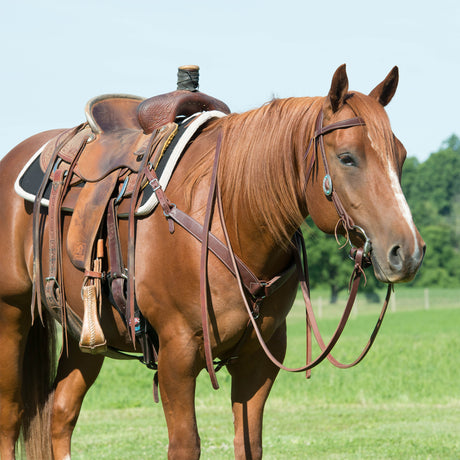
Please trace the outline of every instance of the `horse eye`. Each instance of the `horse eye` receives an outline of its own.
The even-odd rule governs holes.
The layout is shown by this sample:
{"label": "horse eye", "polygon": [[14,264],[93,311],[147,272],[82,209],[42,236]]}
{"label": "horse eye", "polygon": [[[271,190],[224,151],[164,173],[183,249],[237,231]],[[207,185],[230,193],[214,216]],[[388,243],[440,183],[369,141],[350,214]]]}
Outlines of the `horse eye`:
{"label": "horse eye", "polygon": [[346,166],[357,166],[357,163],[354,158],[350,153],[344,153],[339,155],[338,156],[338,157],[341,163]]}

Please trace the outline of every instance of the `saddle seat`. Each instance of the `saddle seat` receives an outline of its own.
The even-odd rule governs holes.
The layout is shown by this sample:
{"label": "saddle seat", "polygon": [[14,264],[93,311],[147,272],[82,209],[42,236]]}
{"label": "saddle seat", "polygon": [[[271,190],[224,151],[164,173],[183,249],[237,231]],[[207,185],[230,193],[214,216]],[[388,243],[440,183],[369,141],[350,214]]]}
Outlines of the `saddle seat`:
{"label": "saddle seat", "polygon": [[179,116],[187,117],[199,112],[217,110],[227,114],[231,113],[229,107],[223,102],[215,98],[198,91],[177,90],[172,92],[152,97],[139,104],[137,112],[138,120],[145,134],[149,134],[161,126],[173,121]]}
{"label": "saddle seat", "polygon": [[[96,182],[101,180],[117,169],[127,168],[132,172],[137,172],[151,136],[154,131],[174,121],[179,117],[187,117],[199,112],[215,110],[228,114],[230,110],[226,104],[219,100],[198,91],[177,90],[172,92],[145,99],[141,97],[123,94],[108,94],[95,97],[86,104],[85,111],[88,127],[79,132],[61,148],[59,155],[65,162],[71,163],[78,151],[83,139],[87,137],[87,143],[79,159],[74,172],[83,182]],[[41,157],[41,167],[44,172],[56,147],[57,140],[48,144]]]}
{"label": "saddle seat", "polygon": [[86,118],[93,133],[97,134],[113,132],[119,130],[124,130],[128,129],[140,130],[141,127],[138,121],[137,110],[140,103],[146,99],[138,96],[123,94],[105,94],[93,98],[87,102],[85,109]]}

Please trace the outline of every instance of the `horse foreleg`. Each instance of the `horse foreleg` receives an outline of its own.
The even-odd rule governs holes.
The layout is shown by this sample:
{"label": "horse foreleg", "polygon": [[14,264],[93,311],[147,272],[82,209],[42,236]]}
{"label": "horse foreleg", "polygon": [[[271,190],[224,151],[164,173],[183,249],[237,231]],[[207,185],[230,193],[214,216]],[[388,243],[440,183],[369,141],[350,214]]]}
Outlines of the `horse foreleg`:
{"label": "horse foreleg", "polygon": [[81,352],[76,341],[69,337],[69,344],[68,355],[64,349],[60,358],[55,383],[55,390],[52,419],[51,431],[54,460],[70,459],[71,443],[71,437],[76,424],[84,397],[86,393],[97,377],[102,366],[104,358],[103,356],[86,354]]}
{"label": "horse foreleg", "polygon": [[196,355],[191,349],[191,340],[181,344],[176,340],[160,344],[158,372],[161,399],[167,423],[169,440],[168,460],[191,460],[200,458],[200,439],[198,434],[195,411],[195,396],[196,378],[200,369],[196,364]]}
{"label": "horse foreleg", "polygon": [[[232,378],[232,405],[234,420],[235,437],[234,441],[235,459],[255,460],[262,458],[262,425],[264,406],[279,370],[266,356],[261,348],[253,354],[241,356],[233,362],[227,366]],[[286,348],[286,331],[284,323],[274,334],[268,343],[270,349],[277,359],[284,360]]]}
{"label": "horse foreleg", "polygon": [[21,393],[23,356],[25,345],[25,340],[30,323],[30,317],[25,318],[20,309],[1,302],[0,307],[0,422],[0,459],[5,460],[15,459],[15,444],[18,439],[23,409]]}

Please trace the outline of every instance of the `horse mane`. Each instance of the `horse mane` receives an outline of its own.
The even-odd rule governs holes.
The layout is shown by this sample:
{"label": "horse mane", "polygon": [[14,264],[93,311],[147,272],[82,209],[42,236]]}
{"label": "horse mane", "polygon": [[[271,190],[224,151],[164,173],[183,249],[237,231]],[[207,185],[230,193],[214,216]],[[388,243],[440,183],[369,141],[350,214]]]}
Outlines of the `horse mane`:
{"label": "horse mane", "polygon": [[[245,217],[252,219],[262,233],[268,232],[277,243],[286,246],[291,236],[288,231],[300,227],[305,215],[305,196],[301,195],[305,188],[305,165],[303,160],[309,141],[313,137],[316,118],[325,98],[321,97],[299,98],[274,99],[260,108],[239,114],[232,114],[210,123],[205,132],[216,129],[222,130],[223,136],[218,179],[222,192],[225,218],[238,228],[238,215],[246,208]],[[387,115],[382,106],[371,98],[359,93],[349,93],[345,101],[358,116],[362,117],[366,123],[365,128],[374,147],[384,162],[388,158],[397,159],[394,147],[393,135]],[[184,191],[191,203],[195,187],[211,172],[214,156],[214,147],[203,151],[198,161],[192,168],[184,184]]]}
{"label": "horse mane", "polygon": [[[301,186],[299,157],[303,157],[314,126],[314,121],[323,98],[290,98],[286,99],[275,99],[260,108],[239,114],[231,114],[210,124],[206,130],[222,129],[223,137],[218,180],[222,191],[223,203],[225,217],[238,227],[238,213],[246,207],[248,216],[258,225],[262,232],[268,232],[278,243],[286,245],[289,241],[288,227],[297,228],[303,221],[302,205],[300,193]],[[184,185],[186,193],[193,194],[194,187],[210,172],[214,154],[212,150],[204,151]]]}

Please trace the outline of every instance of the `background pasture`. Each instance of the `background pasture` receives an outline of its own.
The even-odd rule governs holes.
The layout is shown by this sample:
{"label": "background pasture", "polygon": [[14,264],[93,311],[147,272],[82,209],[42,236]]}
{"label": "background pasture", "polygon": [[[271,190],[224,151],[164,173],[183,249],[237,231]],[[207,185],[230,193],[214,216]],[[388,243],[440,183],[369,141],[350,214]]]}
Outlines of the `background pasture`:
{"label": "background pasture", "polygon": [[[264,459],[271,459],[453,459],[460,459],[460,334],[460,289],[444,290],[429,289],[429,309],[425,308],[426,292],[422,289],[396,287],[396,304],[391,305],[373,349],[361,364],[349,370],[340,370],[325,362],[314,370],[311,381],[305,381],[304,374],[280,373],[267,404],[264,422]],[[167,432],[161,405],[154,405],[152,398],[152,373],[138,363],[107,360],[98,379],[87,395],[73,439],[72,459],[88,459],[167,458]],[[206,371],[199,376],[196,401],[203,459],[233,459],[233,432],[230,399],[230,378],[224,369],[218,375],[221,390],[212,391]],[[337,357],[350,361],[366,342],[378,314],[379,305],[367,303],[363,297],[358,297],[357,312],[353,315],[336,350]],[[289,316],[288,352],[286,363],[293,365],[304,361],[304,323],[303,308],[299,298]],[[327,304],[328,291],[313,291],[313,297],[316,304],[323,298],[323,314],[319,324],[326,334],[333,331],[345,301],[343,293],[337,305]]]}

